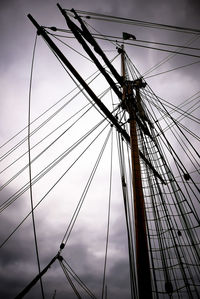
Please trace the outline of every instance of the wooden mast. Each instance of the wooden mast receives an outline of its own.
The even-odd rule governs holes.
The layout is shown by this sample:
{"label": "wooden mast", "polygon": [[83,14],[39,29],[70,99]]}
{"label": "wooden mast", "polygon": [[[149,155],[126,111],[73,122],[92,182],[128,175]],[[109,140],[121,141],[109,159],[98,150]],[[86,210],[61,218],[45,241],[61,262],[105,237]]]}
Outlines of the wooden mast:
{"label": "wooden mast", "polygon": [[[126,80],[125,60],[124,49],[122,45],[121,61],[122,67],[122,76],[124,80],[123,89],[123,94],[124,108],[128,111],[129,115],[130,125],[130,143],[131,149],[132,171],[133,196],[134,200],[135,233],[136,251],[136,260],[137,278],[139,298],[141,299],[152,298],[151,278],[150,271],[150,265],[148,251],[147,237],[146,226],[145,207],[142,186],[141,174],[140,165],[138,143],[136,121],[136,113],[135,109],[136,105],[134,102],[136,98],[133,93],[133,81]],[[140,86],[135,86],[137,95],[139,92]]]}

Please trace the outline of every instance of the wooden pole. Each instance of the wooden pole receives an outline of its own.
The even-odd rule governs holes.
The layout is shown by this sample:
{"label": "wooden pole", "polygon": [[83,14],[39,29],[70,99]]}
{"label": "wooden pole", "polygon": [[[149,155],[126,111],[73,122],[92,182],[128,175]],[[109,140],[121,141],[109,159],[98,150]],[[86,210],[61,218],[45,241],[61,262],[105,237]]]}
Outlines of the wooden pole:
{"label": "wooden pole", "polygon": [[15,298],[16,299],[20,299],[24,297],[31,289],[39,280],[47,271],[59,256],[58,253],[43,270],[23,289]]}
{"label": "wooden pole", "polygon": [[125,106],[129,114],[130,124],[130,143],[131,149],[132,171],[133,196],[134,200],[135,233],[136,251],[136,263],[138,286],[139,299],[152,299],[152,294],[151,281],[150,268],[147,239],[146,227],[145,208],[144,198],[143,194],[141,174],[139,154],[137,133],[136,120],[136,115],[134,101],[136,101],[133,94],[133,85],[131,81],[126,81],[125,66],[125,62],[124,51],[122,47],[122,75],[124,79],[123,96],[123,101],[125,101]]}

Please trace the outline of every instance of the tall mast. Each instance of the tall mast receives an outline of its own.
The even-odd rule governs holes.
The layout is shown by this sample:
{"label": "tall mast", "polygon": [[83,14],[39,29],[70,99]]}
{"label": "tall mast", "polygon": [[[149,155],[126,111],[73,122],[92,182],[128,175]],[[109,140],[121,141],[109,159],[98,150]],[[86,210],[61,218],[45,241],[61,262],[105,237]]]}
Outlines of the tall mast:
{"label": "tall mast", "polygon": [[[141,299],[146,298],[151,299],[152,297],[151,279],[150,270],[150,265],[148,251],[147,236],[146,227],[145,206],[142,185],[139,154],[137,133],[136,120],[136,111],[135,109],[136,105],[135,101],[136,101],[143,83],[139,79],[137,85],[132,81],[128,81],[126,77],[125,59],[124,49],[122,45],[121,61],[122,67],[122,76],[124,80],[123,87],[123,105],[129,114],[130,126],[130,142],[131,152],[132,174],[133,195],[134,203],[135,230],[136,254],[136,261],[137,277],[139,298]],[[136,92],[136,97],[134,97],[133,88],[135,88]]]}

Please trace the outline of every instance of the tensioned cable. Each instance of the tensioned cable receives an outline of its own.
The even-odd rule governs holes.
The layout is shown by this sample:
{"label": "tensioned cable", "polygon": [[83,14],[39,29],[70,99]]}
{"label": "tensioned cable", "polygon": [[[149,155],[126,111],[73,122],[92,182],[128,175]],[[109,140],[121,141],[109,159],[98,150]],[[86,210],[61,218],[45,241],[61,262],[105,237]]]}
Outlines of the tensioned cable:
{"label": "tensioned cable", "polygon": [[[175,54],[179,53],[177,51],[175,52],[176,51],[171,51],[174,52]],[[185,46],[182,46],[182,48],[185,47]],[[184,53],[183,53],[181,54],[186,54]],[[198,36],[197,37],[198,39]],[[196,40],[196,37],[195,38]],[[174,44],[174,46],[175,46],[175,45]],[[187,48],[188,47],[186,47],[186,48]],[[190,55],[190,54],[189,53],[189,55]]]}
{"label": "tensioned cable", "polygon": [[102,289],[102,293],[101,297],[102,299],[104,298],[105,290],[105,286],[106,272],[107,264],[108,246],[109,237],[110,227],[110,223],[111,205],[111,195],[112,187],[113,163],[113,132],[112,130],[111,143],[111,150],[110,167],[110,172],[109,189],[108,206],[107,226],[106,239],[105,255],[104,260],[103,278]]}
{"label": "tensioned cable", "polygon": [[[94,106],[94,104],[88,103],[78,111],[75,113],[61,124],[40,140],[33,146],[32,146],[31,150],[36,147],[40,144],[46,139],[54,133],[69,121],[73,118],[79,113],[83,110],[89,105],[91,105],[91,107],[84,113],[69,127],[64,131],[66,132],[70,129],[71,129],[73,125],[75,125],[78,121],[79,120]],[[1,172],[0,170],[0,174],[2,173],[10,167],[15,163],[21,159],[27,152],[24,152],[22,155],[17,158],[11,163],[5,167]],[[110,88],[109,88],[106,90],[101,94],[98,96],[101,98],[108,92]],[[1,188],[4,188],[4,185],[0,187],[0,189],[1,191]],[[48,149],[48,148],[49,147],[45,148]],[[21,173],[19,172],[18,172],[19,174]],[[50,144],[49,146],[51,146]]]}
{"label": "tensioned cable", "polygon": [[[142,75],[143,77],[150,73],[151,72],[155,70],[171,59],[175,57],[178,53],[181,53],[182,49],[178,49],[178,47],[176,51],[174,51],[174,54],[171,54],[166,57],[159,62],[155,65],[153,66]],[[200,35],[195,36],[184,44],[185,46],[188,45],[189,45],[198,39],[199,39]]]}
{"label": "tensioned cable", "polygon": [[[65,103],[57,110],[45,120],[37,127],[31,132],[31,136],[35,134],[37,132],[51,120],[59,113],[69,104],[75,99],[76,99],[78,95],[82,92],[83,89],[81,87],[80,90],[71,98]],[[0,157],[1,161],[7,157],[13,152],[27,140],[27,137],[25,137],[21,140],[4,154]],[[88,84],[92,83],[99,75],[100,73],[99,71],[89,82]],[[76,86],[76,88],[71,91],[73,91],[77,88]],[[67,94],[69,95],[71,92]],[[61,98],[64,99],[65,97]],[[17,136],[16,134],[14,137]],[[57,101],[56,105],[58,103]],[[51,107],[53,107],[52,105]]]}
{"label": "tensioned cable", "polygon": [[[183,101],[183,102],[176,106],[170,102],[160,97],[157,97],[166,104],[164,105],[171,109],[169,112],[171,114],[175,112],[179,113],[183,115],[185,115],[192,120],[197,122],[198,124],[200,120],[200,119],[194,116],[189,114],[188,110],[190,110],[190,108],[187,108],[187,111],[181,109],[185,106],[188,105],[192,102],[200,97],[200,95],[194,98],[193,97],[198,94],[200,93],[200,91],[198,91],[198,92]],[[159,121],[163,119],[167,114],[165,113],[163,117],[157,118],[157,121]],[[191,119],[190,117],[191,115]]]}
{"label": "tensioned cable", "polygon": [[30,192],[31,210],[32,222],[34,238],[36,254],[37,263],[38,267],[38,270],[40,278],[40,282],[41,294],[43,299],[45,298],[44,293],[43,285],[42,281],[40,263],[39,252],[37,240],[36,226],[35,222],[34,211],[33,195],[32,186],[31,182],[32,182],[31,160],[31,149],[30,132],[31,112],[31,93],[32,89],[33,73],[34,62],[36,46],[37,42],[37,33],[36,35],[34,44],[33,53],[31,67],[30,81],[29,88],[29,95],[28,114],[28,158],[29,178],[29,188]]}
{"label": "tensioned cable", "polygon": [[149,76],[144,76],[144,78],[145,80],[150,78],[165,74],[170,72],[184,68],[192,65],[200,63],[200,61],[196,61],[196,62],[191,63],[177,67],[172,69],[157,73],[158,74],[154,74]]}
{"label": "tensioned cable", "polygon": [[[176,113],[180,115],[176,118],[177,123],[180,123],[183,127],[184,125],[179,122],[185,118],[194,122],[198,124],[200,124],[200,120],[193,115],[191,113],[198,109],[200,107],[198,106],[194,108],[192,108],[198,104],[199,103],[195,103],[194,105],[189,107],[187,112],[182,110],[178,108],[178,106],[173,108],[171,111],[171,115],[172,113]],[[169,116],[167,115],[166,115],[165,111],[160,107],[152,101],[150,99],[150,103],[152,103],[154,107],[155,107],[162,112],[162,116],[156,121],[159,122],[164,119]],[[165,103],[165,106],[169,108],[171,108],[173,107]],[[170,126],[173,126],[173,123],[171,122]],[[196,134],[196,138],[199,139],[197,135]],[[191,132],[192,131],[188,129],[188,131],[189,131]],[[165,130],[164,128],[163,130]],[[169,112],[170,114],[170,111]]]}
{"label": "tensioned cable", "polygon": [[[90,110],[93,106],[92,104],[79,118],[66,129],[57,137],[46,147],[36,156],[34,158],[31,162],[32,163],[34,162],[42,155],[52,146],[68,131]],[[0,191],[2,190],[15,179],[28,167],[28,164],[27,164],[23,167],[13,176],[6,182],[0,187]]]}
{"label": "tensioned cable", "polygon": [[[168,150],[172,157],[174,161],[178,161],[179,162],[175,164],[178,165],[179,169],[181,169],[182,174],[187,174],[187,170],[183,163],[183,162],[180,158],[178,154],[171,145],[165,135],[166,134],[161,134],[160,138],[161,138],[163,144]],[[200,191],[200,190],[192,178],[191,176],[190,179],[192,181],[193,185],[197,190],[199,193]],[[197,200],[199,202],[200,202],[198,197],[197,196],[194,192],[192,188],[190,188],[191,185],[190,184],[188,185],[190,189]],[[196,209],[194,209],[193,212],[196,213]],[[198,218],[197,216],[196,220]],[[172,171],[171,172],[172,174]],[[175,180],[175,177],[174,178]]]}
{"label": "tensioned cable", "polygon": [[[170,129],[176,124],[180,126],[182,128],[193,137],[197,140],[200,141],[200,139],[198,135],[197,135],[181,123],[180,121],[187,117],[189,119],[199,124],[199,122],[195,120],[188,115],[188,112],[184,114],[182,112],[181,114],[175,121],[175,124],[174,122],[172,121],[169,123],[166,122],[166,117],[170,119],[171,121],[171,119],[161,107],[156,104],[151,100],[148,99],[149,103],[150,103],[161,112],[163,116],[159,118],[162,119],[165,121],[166,125],[166,127],[162,129],[162,132],[165,132]],[[200,106],[196,107],[198,108],[195,108],[191,111],[190,112],[197,110]],[[174,110],[171,112],[177,112],[181,113],[177,110],[178,111]],[[157,134],[159,135],[158,136],[162,133],[161,132]],[[159,122],[160,121],[158,120],[155,122]],[[166,107],[168,106],[166,105],[165,105]],[[169,113],[171,116],[170,112]]]}
{"label": "tensioned cable", "polygon": [[[170,114],[177,113],[179,114],[179,118],[178,116],[177,121],[178,119],[186,117],[191,120],[199,124],[200,120],[200,118],[199,118],[192,114],[191,113],[195,111],[198,107],[193,109],[194,110],[190,111],[194,106],[198,104],[199,103],[195,103],[187,109],[187,111],[181,109],[181,104],[180,104],[176,106],[169,102],[159,97],[157,98],[159,98],[165,102],[165,106],[171,109],[169,112]],[[154,103],[154,106],[163,112],[163,116],[160,117],[155,120],[158,122],[164,119],[167,115],[162,108],[155,103],[154,102],[151,98],[151,92],[147,91],[142,95],[148,98],[148,102],[149,101],[152,103]],[[187,105],[200,97],[198,96],[186,104],[184,105]],[[189,100],[188,98],[187,100]]]}
{"label": "tensioned cable", "polygon": [[197,92],[188,98],[187,98],[179,105],[178,106],[179,108],[183,108],[185,106],[189,104],[193,101],[197,99],[199,96],[198,96],[194,98],[194,96],[198,95],[200,92],[199,90],[198,92]]}
{"label": "tensioned cable", "polygon": [[[193,104],[193,105],[188,108],[187,107],[187,111],[183,110],[180,108],[178,107],[181,105],[176,106],[166,101],[165,106],[171,109],[169,112],[170,114],[176,113],[180,115],[177,117],[177,121],[184,118],[187,118],[199,124],[200,120],[200,119],[191,113],[195,111],[195,110],[199,108],[199,106],[195,107],[198,103],[198,102]],[[164,114],[158,118],[157,116],[156,122],[161,122],[159,121],[164,120],[167,115],[164,111],[159,105],[158,107],[158,103],[153,101],[151,98],[151,93],[148,91],[143,93],[144,98],[148,98],[148,101],[150,101],[150,103],[154,103],[152,104]],[[194,99],[193,100],[197,99],[199,96]],[[161,100],[163,99],[161,98],[160,98]]]}
{"label": "tensioned cable", "polygon": [[[77,141],[65,151],[58,157],[48,165],[33,178],[32,185],[36,183],[39,180],[45,175],[56,165],[64,158],[77,146],[88,136],[100,125],[106,120],[104,118],[102,121],[95,126],[87,133]],[[2,204],[1,204],[0,208],[1,212],[4,210],[12,203],[18,198],[25,192],[28,190],[28,183],[27,183],[17,191]]]}
{"label": "tensioned cable", "polygon": [[[77,141],[69,148],[57,158],[47,166],[34,177],[32,181],[32,185],[33,185],[39,180],[56,165],[72,151],[76,147],[81,144],[82,141],[84,140],[105,121],[103,119],[100,123],[99,123],[94,127],[87,133]],[[7,200],[1,205],[1,212],[6,208],[12,203],[26,191],[28,190],[28,183],[16,192]]]}
{"label": "tensioned cable", "polygon": [[[178,165],[179,166],[176,160],[176,159],[173,154],[171,150],[169,149],[171,148],[168,149],[169,151],[172,155],[177,166]],[[193,208],[190,210],[193,210],[194,214],[196,214],[195,218],[198,219],[198,215],[194,212],[196,211],[194,207],[194,205]],[[192,199],[188,193],[188,197],[190,198],[190,203],[193,205],[192,200]],[[180,174],[180,169],[178,166],[178,170]],[[189,206],[189,201],[187,203]],[[197,199],[199,198],[197,197],[196,197]],[[197,221],[198,223],[198,220]]]}
{"label": "tensioned cable", "polygon": [[[154,50],[160,51],[163,52],[172,53],[177,55],[181,55],[191,57],[200,58],[200,55],[191,54],[187,53],[184,53],[172,50],[163,49],[163,48],[152,47],[144,45],[139,45],[134,43],[126,42],[124,41],[123,43],[127,45],[143,48]],[[113,42],[118,43],[120,42],[117,40],[113,40],[111,39],[98,37],[97,39],[99,39]],[[146,74],[142,75],[142,76],[146,76],[144,75]]]}
{"label": "tensioned cable", "polygon": [[[80,10],[76,10],[77,13],[83,14],[84,15],[80,17],[84,17],[87,19],[95,19],[107,21],[117,22],[122,23],[122,22],[127,24],[138,25],[142,26],[167,30],[171,30],[180,32],[196,34],[200,33],[200,30],[198,29],[185,27],[175,26],[164,24],[150,22],[121,17],[108,15],[90,12]],[[73,16],[73,15],[69,9],[64,9],[67,11]]]}
{"label": "tensioned cable", "polygon": [[69,238],[76,221],[86,196],[93,179],[100,162],[110,136],[112,129],[113,128],[111,128],[108,133],[103,145],[101,149],[97,159],[91,173],[84,189],[81,196],[79,201],[74,212],[69,224],[65,232],[61,243],[65,245],[67,242]]}
{"label": "tensioned cable", "polygon": [[[70,153],[78,146],[104,122],[104,120],[103,120],[100,122],[91,129],[83,136],[80,138],[72,145],[66,150],[57,157],[51,162],[43,169],[38,173],[35,176],[32,180],[32,186],[42,178],[50,171],[60,162]],[[27,182],[24,186],[23,186],[12,195],[5,201],[0,205],[0,213],[4,210],[12,203],[18,198],[25,192],[27,191],[29,186]]]}
{"label": "tensioned cable", "polygon": [[[199,136],[198,136],[185,126],[179,121],[181,121],[185,118],[189,119],[197,123],[198,125],[199,123],[200,122],[193,119],[192,120],[190,116],[189,118],[187,114],[182,114],[184,115],[180,115],[176,120],[176,122],[190,134],[198,140],[200,140]],[[191,113],[197,110],[198,108],[199,110],[200,105],[196,106],[198,107],[193,107],[197,105],[197,103],[196,103],[188,109],[192,111],[189,112]],[[163,130],[164,132],[168,130],[170,128],[174,126],[175,125],[171,122],[166,128],[163,128]]]}
{"label": "tensioned cable", "polygon": [[[63,257],[62,256],[63,260],[59,260],[62,265],[63,269],[63,272],[65,268],[65,270],[68,274],[68,275],[70,274],[71,276],[89,296],[94,299],[95,298],[96,298],[93,294],[83,282],[78,276],[72,269]],[[63,261],[65,261],[65,264],[67,265],[64,265]]]}
{"label": "tensioned cable", "polygon": [[[138,296],[138,292],[136,275],[135,262],[135,254],[133,246],[134,246],[134,221],[133,214],[132,214],[134,210],[133,208],[133,204],[132,189],[129,188],[127,182],[128,182],[128,178],[126,169],[125,156],[123,144],[123,139],[118,133],[117,136],[117,140],[118,156],[120,168],[121,180],[122,189],[124,206],[125,212],[125,216],[127,232],[128,247],[129,263],[130,287],[131,285],[131,298],[137,298]],[[127,67],[127,63],[125,66],[125,76],[128,81],[129,79],[130,81]],[[127,126],[126,114],[123,111],[122,116],[124,119],[126,126]],[[131,170],[132,169],[128,168],[130,172],[129,174],[131,178]],[[127,150],[130,149],[127,144]],[[127,154],[129,160],[129,151]],[[131,186],[132,182],[130,177]],[[129,130],[127,127],[127,131]],[[130,160],[127,161],[130,162]]]}
{"label": "tensioned cable", "polygon": [[64,42],[60,39],[54,34],[52,34],[48,32],[47,33],[52,36],[57,40],[72,50],[84,58],[93,63],[93,61],[86,56],[81,53],[72,47],[68,45],[68,44]]}
{"label": "tensioned cable", "polygon": [[[97,139],[103,132],[107,127],[110,124],[108,123],[97,135],[89,144],[81,153],[75,160],[68,168],[56,181],[52,186],[39,201],[34,207],[33,210],[35,210],[40,204],[54,188],[63,178],[66,174],[75,164],[83,155],[89,148]],[[11,237],[19,228],[27,219],[31,214],[31,212],[29,212],[24,218],[17,226],[9,235],[0,245],[0,248],[2,248],[5,244]],[[104,121],[103,119],[102,121]]]}
{"label": "tensioned cable", "polygon": [[[36,156],[34,158],[31,163],[35,162],[38,158],[42,155],[52,146],[62,137],[66,134],[66,132],[70,129],[84,116],[90,111],[92,107],[96,107],[95,106],[94,102],[83,114],[79,116],[80,117],[73,122],[75,123],[73,123],[67,128],[58,136],[47,146]],[[23,167],[0,187],[0,191],[2,190],[15,179],[28,167],[28,164],[27,164]],[[100,96],[103,96],[108,92],[110,88],[109,88]]]}
{"label": "tensioned cable", "polygon": [[[200,48],[194,47],[190,47],[183,45],[179,45],[175,44],[165,43],[153,41],[136,39],[134,42],[152,44],[159,45],[169,47],[173,47],[191,50],[195,50],[199,51],[200,49]],[[98,39],[99,37],[106,40],[109,38],[116,40],[122,40],[124,43],[125,39],[123,37],[108,35],[102,34],[98,31],[91,25],[88,22],[84,21],[85,24],[90,27],[98,33],[91,33],[91,34],[93,37]],[[72,31],[70,30],[52,27],[55,28],[54,31],[60,31],[65,33],[72,34]],[[50,35],[57,37],[70,38],[74,38],[73,36],[69,36],[56,34],[53,34],[47,31]],[[78,51],[76,52],[85,58],[87,58],[79,52]],[[51,29],[51,27],[43,27],[46,28]],[[76,51],[76,50],[72,48],[72,49]]]}
{"label": "tensioned cable", "polygon": [[62,261],[63,265],[65,262],[66,266],[64,264],[64,267],[66,267],[68,272],[70,273],[70,274],[78,283],[87,293],[91,298],[95,299],[96,297],[91,291],[80,278],[74,271],[70,265],[69,264],[63,256],[62,259],[63,257]]}
{"label": "tensioned cable", "polygon": [[[88,103],[85,105],[71,116],[66,120],[58,126],[48,134],[31,147],[31,150],[38,146],[40,144],[50,136],[63,126],[69,121],[73,118],[83,110],[89,106],[87,105],[91,105],[92,104]],[[7,166],[1,171],[0,170],[0,174],[2,173],[18,161],[28,153],[28,151],[25,151],[24,153],[17,158],[11,163]]]}
{"label": "tensioned cable", "polygon": [[[55,107],[57,105],[64,99],[72,93],[77,89],[77,86],[74,88],[61,98],[55,103],[47,109],[41,114],[33,120],[32,119],[31,125],[35,122],[45,114]],[[11,141],[21,133],[28,128],[27,127],[26,125],[24,128],[19,131],[19,132],[14,135],[8,140],[3,144],[2,144],[0,148],[1,148],[7,144]],[[91,75],[84,80],[87,81],[94,75],[97,76],[100,74],[99,70],[96,71]],[[93,81],[91,81],[87,84],[89,84]],[[97,74],[98,72],[98,75]],[[80,94],[80,91],[79,92]]]}
{"label": "tensioned cable", "polygon": [[[187,116],[183,115],[185,116],[180,117],[182,118],[178,117],[180,118],[178,122],[178,120],[176,120],[176,124],[180,127],[182,128],[193,137],[197,140],[200,141],[200,137],[193,132],[189,129],[188,128],[187,126],[183,125],[180,121],[184,119]],[[175,123],[172,123],[172,122],[168,124],[168,126],[163,129],[163,132],[165,132],[175,126]],[[196,110],[200,107],[200,104],[199,106],[191,111],[192,112]]]}
{"label": "tensioned cable", "polygon": [[[171,108],[171,106],[174,108],[168,112],[170,115],[175,112],[180,112],[176,110],[177,108],[186,105],[190,104],[186,102],[186,101],[190,100],[190,102],[196,99],[197,97],[195,99],[191,100],[191,96],[190,98],[186,99],[183,103],[176,107],[173,107],[174,106],[166,101],[165,105]],[[180,116],[176,119],[182,120],[185,116],[190,119],[198,123],[199,123],[199,119],[193,116],[192,118],[188,116],[188,110],[186,114],[186,112],[181,114],[184,116]],[[168,116],[165,111],[164,111],[156,105],[153,102],[153,105],[159,109],[163,114],[159,119],[158,117],[156,122],[158,122],[165,119],[166,115],[168,118]],[[192,132],[181,124],[182,128],[186,129],[192,136],[198,140],[199,139],[197,135]],[[168,127],[166,129],[170,128],[172,125],[173,127],[173,123],[171,123],[170,126],[166,126]],[[161,98],[160,99],[160,100],[165,102],[165,100]],[[192,98],[194,96],[193,94]],[[190,106],[189,110],[191,108]],[[191,110],[190,113],[192,112]]]}
{"label": "tensioned cable", "polygon": [[77,298],[81,299],[81,297],[77,289],[71,279],[66,268],[63,264],[61,260],[59,258],[59,262],[62,269],[68,281],[77,297]]}

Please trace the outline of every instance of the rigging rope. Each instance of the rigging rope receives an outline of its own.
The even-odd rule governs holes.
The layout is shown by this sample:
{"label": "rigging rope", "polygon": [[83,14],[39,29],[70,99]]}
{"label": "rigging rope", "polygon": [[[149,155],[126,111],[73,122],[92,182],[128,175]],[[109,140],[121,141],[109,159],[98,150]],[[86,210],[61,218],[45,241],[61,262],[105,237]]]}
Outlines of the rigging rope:
{"label": "rigging rope", "polygon": [[[75,164],[83,155],[89,148],[97,139],[103,132],[109,124],[107,124],[97,135],[89,144],[81,153],[68,168],[56,181],[52,186],[46,193],[39,201],[34,207],[33,210],[35,210],[40,204],[55,187],[63,178],[66,174]],[[10,238],[18,229],[27,219],[31,214],[31,212],[29,212],[26,216],[9,235],[0,245],[0,247],[1,249]],[[103,119],[100,123],[100,124],[104,122],[104,120]],[[18,197],[21,195],[20,193]],[[13,202],[15,200],[14,198]]]}
{"label": "rigging rope", "polygon": [[[171,53],[177,55],[181,55],[190,57],[199,58],[200,58],[200,55],[191,54],[179,51],[179,52],[177,51],[155,47],[145,46],[147,45],[140,45],[135,43],[125,42],[124,40],[123,44],[132,46],[137,47],[149,49],[163,52]],[[108,41],[118,43],[120,42],[118,40],[114,40],[106,38],[97,37],[97,39],[105,40]],[[146,75],[146,73],[142,76],[142,77]],[[148,73],[149,73],[149,69],[147,72]],[[199,39],[199,36],[198,37]]]}
{"label": "rigging rope", "polygon": [[96,297],[86,285],[73,270],[71,267],[64,258],[60,256],[62,258],[58,261],[62,264],[63,270],[64,268],[66,272],[72,276],[70,277],[74,277],[73,278],[80,286],[91,298],[96,299]]}
{"label": "rigging rope", "polygon": [[[40,275],[41,271],[40,262],[39,251],[37,239],[36,226],[35,222],[34,209],[33,197],[32,184],[31,185],[32,180],[31,161],[31,149],[30,133],[31,113],[31,96],[32,86],[33,74],[33,70],[35,54],[36,47],[37,41],[37,33],[36,35],[34,45],[32,61],[31,67],[31,71],[29,89],[29,95],[28,114],[28,160],[29,160],[28,164],[29,172],[29,186],[30,194],[31,210],[32,222],[34,238],[35,247],[37,263],[39,275]],[[43,285],[41,276],[40,278],[40,282],[41,294],[43,299],[45,298]]]}
{"label": "rigging rope", "polygon": [[[145,21],[137,20],[115,16],[108,15],[90,12],[80,10],[76,10],[77,13],[82,14],[81,18],[82,17],[83,17],[87,19],[94,19],[108,21],[122,23],[133,25],[142,26],[146,27],[162,29],[167,30],[171,30],[175,31],[180,32],[195,34],[199,34],[200,32],[200,30],[198,29],[185,27],[175,26],[150,22]],[[64,9],[70,14],[73,16],[73,15],[69,9]]]}
{"label": "rigging rope", "polygon": [[[55,103],[47,109],[37,117],[33,120],[31,121],[31,125],[43,116],[57,105],[62,101],[68,96],[74,92],[78,87],[77,86],[74,88],[61,98]],[[3,144],[2,144],[0,148],[4,147],[7,144],[15,138],[21,133],[28,128],[26,126],[17,133],[14,135]],[[84,80],[87,81],[93,77],[94,76],[96,77],[92,79],[92,80],[88,82],[88,86],[95,78],[97,78],[100,73],[98,70]],[[66,103],[62,106],[63,108],[71,102],[71,100],[75,98],[74,96],[73,98],[69,100],[70,101]],[[58,111],[59,112],[63,109],[61,108],[59,108]],[[82,91],[80,91],[75,95],[77,95]],[[4,156],[0,157],[0,158],[1,159]],[[32,133],[33,135],[33,132]]]}
{"label": "rigging rope", "polygon": [[[34,158],[31,163],[35,162],[38,158],[42,155],[53,145],[62,137],[63,137],[65,133],[69,131],[77,122],[91,110],[91,108],[95,107],[95,106],[94,102],[84,113],[67,128],[59,135],[47,146],[36,156]],[[27,163],[24,167],[19,170],[16,174],[3,184],[2,185],[0,188],[0,192],[2,190],[15,179],[28,167],[28,165]],[[109,90],[108,88],[107,90],[103,92],[100,96],[100,98],[101,98],[106,95],[106,94]],[[47,136],[42,139],[42,141],[47,137],[51,134],[48,134]],[[4,171],[3,169],[2,173]]]}
{"label": "rigging rope", "polygon": [[66,268],[63,264],[61,260],[59,258],[59,262],[62,269],[68,281],[77,297],[77,298],[81,299],[81,297],[77,289],[71,279]]}
{"label": "rigging rope", "polygon": [[[171,103],[160,97],[157,97],[162,101],[163,101],[165,106],[172,109],[168,112],[171,114],[175,112],[176,112],[185,116],[198,123],[199,125],[200,123],[200,118],[198,118],[191,114],[192,113],[188,111],[191,110],[191,107],[187,108],[187,111],[181,109],[185,106],[189,104],[200,97],[200,95],[194,98],[193,97],[198,94],[200,93],[200,91],[198,91],[198,92],[194,94],[188,98],[183,101],[183,102],[176,106]],[[166,113],[162,113],[165,115],[163,117],[157,118],[157,121],[163,120],[166,115],[167,117],[167,114]],[[195,103],[192,107],[195,105],[196,105]],[[179,115],[178,120],[180,117]]]}
{"label": "rigging rope", "polygon": [[[61,244],[65,244],[63,245],[65,246],[69,238],[76,221],[79,213],[83,204],[88,191],[93,179],[100,162],[101,159],[105,149],[111,133],[112,132],[112,128],[111,128],[108,133],[106,138],[101,149],[97,159],[91,173],[84,189],[78,203],[74,212],[67,228],[64,234]],[[106,125],[105,129],[108,125]]]}
{"label": "rigging rope", "polygon": [[[54,129],[48,134],[45,136],[35,144],[31,147],[31,151],[32,150],[40,144],[45,140],[59,129],[64,125],[78,114],[83,110],[91,104],[89,103],[88,103],[71,116],[61,124]],[[22,154],[22,155],[17,158],[11,163],[7,166],[1,171],[0,170],[0,174],[2,173],[10,167],[15,163],[18,161],[27,154],[27,151]],[[74,123],[75,125],[75,122]]]}
{"label": "rigging rope", "polygon": [[196,64],[200,63],[200,61],[195,61],[195,62],[184,65],[177,67],[176,67],[172,69],[157,73],[158,74],[154,74],[149,76],[144,76],[144,78],[145,80],[153,77],[165,74],[176,70],[180,69]]}
{"label": "rigging rope", "polygon": [[102,293],[101,298],[104,299],[105,291],[106,272],[107,264],[108,246],[109,236],[110,227],[110,223],[111,205],[111,200],[112,184],[113,166],[113,131],[112,129],[111,144],[111,150],[110,167],[110,172],[109,187],[109,191],[108,208],[107,225],[106,239],[105,254],[104,261],[103,278],[102,289]]}
{"label": "rigging rope", "polygon": [[[84,135],[75,142],[68,148],[51,162],[44,168],[39,172],[38,172],[32,180],[32,186],[42,178],[60,162],[69,154],[88,137],[90,136],[90,134],[94,132],[104,121],[103,119],[101,122],[100,122],[91,129]],[[0,205],[0,212],[1,212],[5,209],[18,198],[25,192],[28,190],[29,183],[27,183],[23,186]]]}
{"label": "rigging rope", "polygon": [[[142,77],[144,77],[150,73],[151,72],[155,70],[162,65],[168,61],[173,58],[178,54],[181,54],[182,49],[179,50],[178,47],[176,51],[174,51],[174,54],[171,54],[166,57],[159,62],[154,66],[153,66],[142,75]],[[188,41],[184,44],[184,46],[189,45],[198,39],[199,39],[200,35],[195,36],[193,37]]]}

